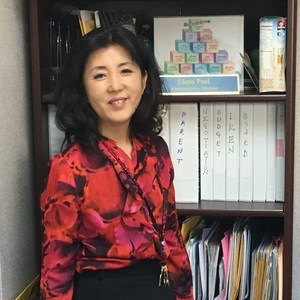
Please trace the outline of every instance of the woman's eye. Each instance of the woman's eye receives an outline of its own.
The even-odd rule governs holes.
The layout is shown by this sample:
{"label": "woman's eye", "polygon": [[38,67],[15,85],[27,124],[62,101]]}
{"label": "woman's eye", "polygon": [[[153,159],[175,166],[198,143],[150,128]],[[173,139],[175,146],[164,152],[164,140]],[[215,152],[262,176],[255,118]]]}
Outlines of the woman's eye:
{"label": "woman's eye", "polygon": [[133,72],[131,69],[123,69],[121,72],[124,74],[129,74]]}
{"label": "woman's eye", "polygon": [[104,78],[104,74],[100,73],[95,75],[94,74],[94,79],[103,79]]}

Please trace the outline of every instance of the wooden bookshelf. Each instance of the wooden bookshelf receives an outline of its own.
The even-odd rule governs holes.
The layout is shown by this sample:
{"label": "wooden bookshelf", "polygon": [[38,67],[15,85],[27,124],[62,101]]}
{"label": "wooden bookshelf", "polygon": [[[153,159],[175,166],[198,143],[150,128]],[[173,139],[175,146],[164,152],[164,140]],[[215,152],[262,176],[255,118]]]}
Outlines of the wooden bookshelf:
{"label": "wooden bookshelf", "polygon": [[198,215],[210,217],[225,217],[248,216],[263,218],[274,218],[283,223],[284,241],[284,253],[283,300],[291,300],[292,288],[292,260],[293,200],[294,163],[295,91],[296,69],[296,34],[297,0],[232,0],[222,1],[218,0],[202,1],[126,1],[68,0],[64,1],[46,0],[29,0],[31,52],[32,78],[33,124],[35,159],[35,183],[37,200],[44,185],[44,179],[47,173],[49,155],[48,144],[48,129],[47,112],[49,104],[55,104],[53,96],[47,88],[45,84],[44,70],[49,68],[48,22],[51,15],[56,13],[56,17],[65,18],[64,14],[57,13],[57,5],[68,5],[80,9],[124,9],[130,11],[137,21],[136,26],[139,31],[143,23],[153,23],[153,16],[223,15],[232,14],[245,14],[245,51],[258,47],[258,19],[263,16],[272,15],[288,16],[287,35],[287,57],[286,80],[287,92],[283,94],[260,94],[256,92],[247,92],[237,95],[184,96],[161,96],[162,103],[199,102],[261,102],[265,101],[284,102],[286,109],[286,119],[285,130],[286,134],[285,187],[285,203],[249,202],[203,201],[196,204],[188,204],[178,203],[177,206],[179,215]]}

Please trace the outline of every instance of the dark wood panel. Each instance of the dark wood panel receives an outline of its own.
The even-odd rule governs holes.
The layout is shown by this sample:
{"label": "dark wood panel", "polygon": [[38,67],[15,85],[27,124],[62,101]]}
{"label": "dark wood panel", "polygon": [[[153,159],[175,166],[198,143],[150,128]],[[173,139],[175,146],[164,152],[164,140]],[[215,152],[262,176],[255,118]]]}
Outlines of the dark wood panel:
{"label": "dark wood panel", "polygon": [[294,182],[294,148],[295,108],[295,97],[296,89],[295,85],[296,73],[296,60],[297,38],[297,30],[296,32],[297,24],[297,0],[288,0],[288,22],[287,26],[288,30],[287,51],[287,69],[286,73],[287,89],[286,114],[286,121],[285,125],[286,135],[286,151],[285,155],[286,159],[285,164],[285,207],[284,230],[284,244],[283,267],[283,299],[292,299],[292,267],[293,263],[292,259],[293,255],[293,251],[292,247],[293,243],[293,204]]}
{"label": "dark wood panel", "polygon": [[39,7],[36,0],[29,0],[30,18],[30,32],[31,50],[32,84],[33,120],[34,145],[35,165],[35,187],[36,199],[38,199],[40,193],[43,185],[43,181],[46,175],[48,156],[48,139],[47,116],[46,106],[45,108],[42,104],[41,87],[40,49],[40,41],[39,20],[40,16],[39,11]]}

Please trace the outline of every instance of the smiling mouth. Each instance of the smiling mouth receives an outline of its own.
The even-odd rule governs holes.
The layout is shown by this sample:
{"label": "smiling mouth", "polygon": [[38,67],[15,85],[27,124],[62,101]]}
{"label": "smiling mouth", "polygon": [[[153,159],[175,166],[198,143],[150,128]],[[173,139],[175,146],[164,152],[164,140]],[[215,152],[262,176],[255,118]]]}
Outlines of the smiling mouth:
{"label": "smiling mouth", "polygon": [[114,105],[119,105],[123,104],[126,100],[126,98],[121,98],[123,99],[114,99],[109,101],[109,104]]}

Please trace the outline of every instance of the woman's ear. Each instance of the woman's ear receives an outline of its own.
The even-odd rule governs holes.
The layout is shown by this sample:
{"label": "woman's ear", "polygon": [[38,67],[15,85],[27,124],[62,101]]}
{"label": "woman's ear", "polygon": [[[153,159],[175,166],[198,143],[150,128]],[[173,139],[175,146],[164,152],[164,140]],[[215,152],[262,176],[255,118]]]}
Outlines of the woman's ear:
{"label": "woman's ear", "polygon": [[147,71],[145,69],[143,76],[142,81],[143,93],[146,87],[148,76]]}

